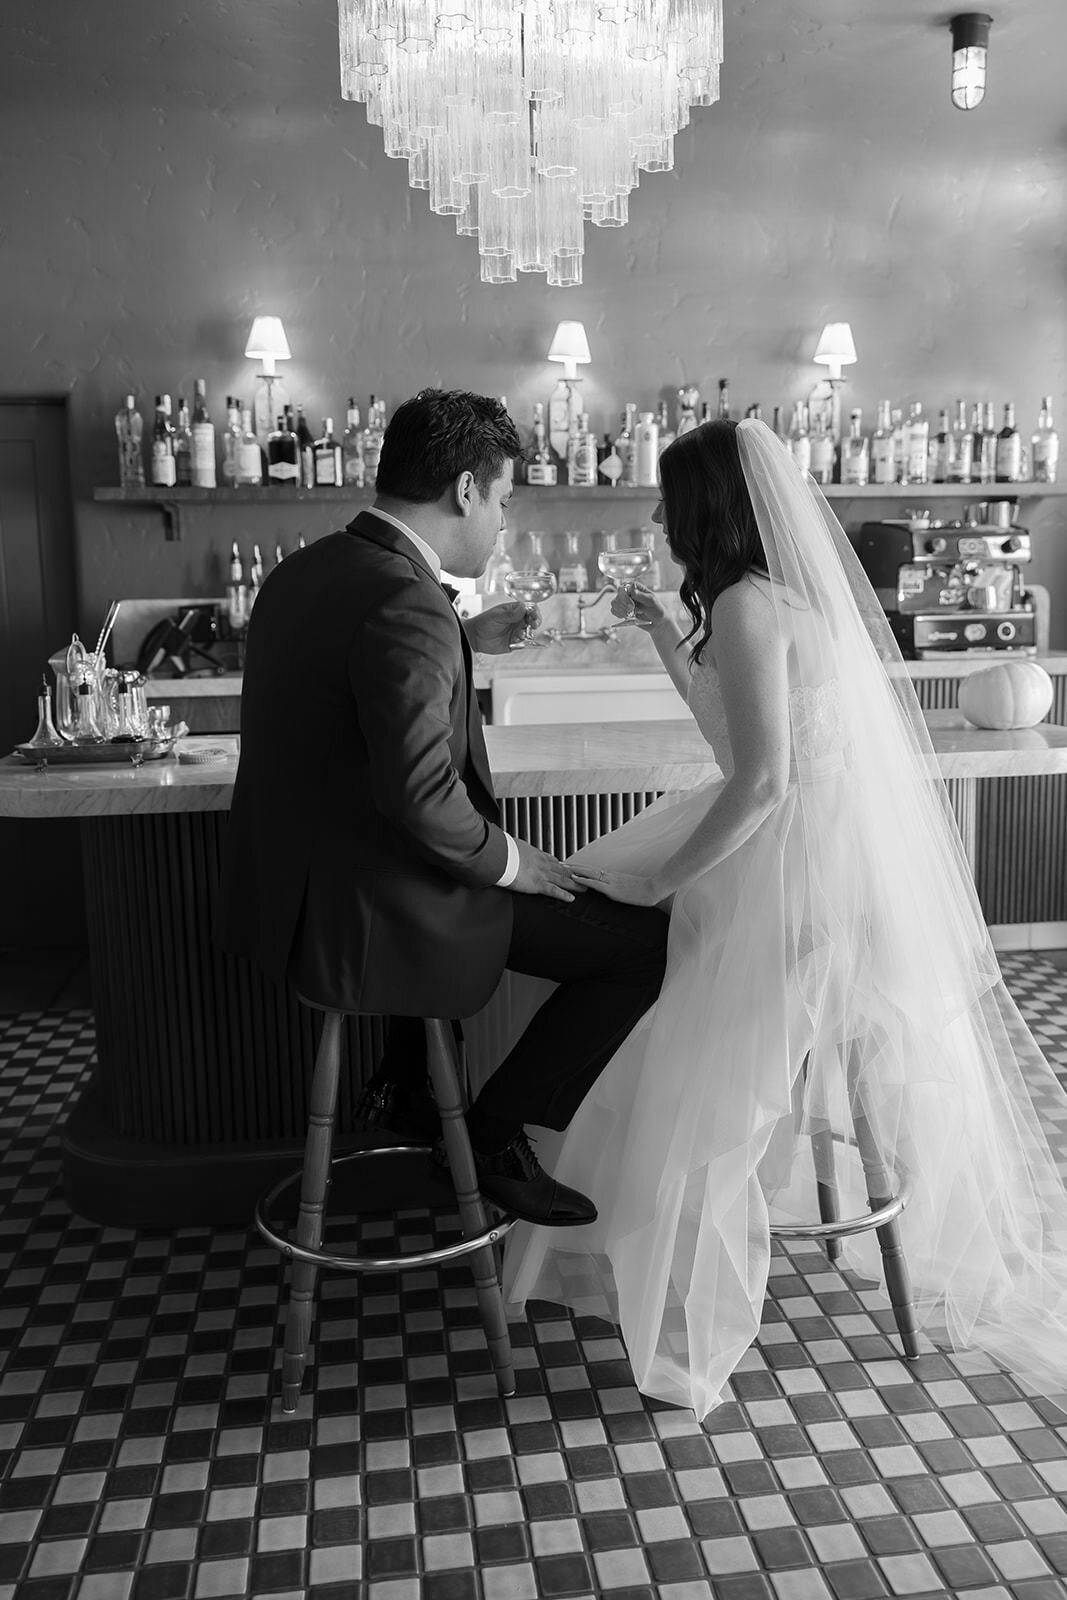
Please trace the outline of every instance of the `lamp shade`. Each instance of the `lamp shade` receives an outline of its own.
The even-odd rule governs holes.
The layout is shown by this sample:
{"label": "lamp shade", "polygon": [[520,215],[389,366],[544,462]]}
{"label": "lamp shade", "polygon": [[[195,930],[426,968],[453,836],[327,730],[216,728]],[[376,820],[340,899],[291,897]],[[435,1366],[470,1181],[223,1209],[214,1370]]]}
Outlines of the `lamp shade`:
{"label": "lamp shade", "polygon": [[589,364],[592,359],[584,327],[580,321],[561,321],[557,326],[548,354],[547,360],[571,363]]}
{"label": "lamp shade", "polygon": [[254,319],[245,350],[245,356],[252,359],[261,358],[274,360],[291,358],[291,353],[281,319],[273,316],[258,316]]}
{"label": "lamp shade", "polygon": [[847,322],[824,325],[813,358],[814,363],[824,364],[836,370],[838,376],[842,365],[856,363],[857,355],[850,326]]}

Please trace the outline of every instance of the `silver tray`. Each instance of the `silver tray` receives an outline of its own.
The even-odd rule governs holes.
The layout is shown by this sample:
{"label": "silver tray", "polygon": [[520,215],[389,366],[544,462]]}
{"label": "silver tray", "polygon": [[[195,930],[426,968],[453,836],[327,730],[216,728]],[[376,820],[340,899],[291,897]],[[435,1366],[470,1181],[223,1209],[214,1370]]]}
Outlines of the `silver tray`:
{"label": "silver tray", "polygon": [[57,747],[38,748],[25,744],[17,745],[13,753],[28,765],[125,765],[138,755],[143,761],[161,759],[171,751],[173,741],[142,740],[119,743],[105,742],[100,744],[84,745],[65,744]]}

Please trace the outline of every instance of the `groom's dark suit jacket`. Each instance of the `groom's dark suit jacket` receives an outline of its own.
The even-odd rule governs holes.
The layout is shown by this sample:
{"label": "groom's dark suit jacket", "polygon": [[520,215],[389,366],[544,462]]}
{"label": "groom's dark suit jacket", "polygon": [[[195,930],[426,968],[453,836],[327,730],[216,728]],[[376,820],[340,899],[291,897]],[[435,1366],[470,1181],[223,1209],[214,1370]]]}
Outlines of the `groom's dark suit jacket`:
{"label": "groom's dark suit jacket", "polygon": [[395,526],[364,512],[347,527],[289,556],[265,580],[250,620],[242,697],[240,760],[226,834],[218,939],[226,950],[249,958],[273,979],[289,978],[307,999],[342,1009],[380,1014],[466,1016],[480,1009],[496,986],[506,961],[512,925],[512,896],[494,886],[508,861],[472,681],[470,651],[451,602],[415,547]]}

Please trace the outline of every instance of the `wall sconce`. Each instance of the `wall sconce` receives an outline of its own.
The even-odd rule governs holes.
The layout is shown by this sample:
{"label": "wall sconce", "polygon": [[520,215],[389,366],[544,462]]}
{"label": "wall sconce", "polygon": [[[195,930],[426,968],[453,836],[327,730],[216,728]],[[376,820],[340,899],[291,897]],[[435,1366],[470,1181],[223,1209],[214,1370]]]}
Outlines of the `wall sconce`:
{"label": "wall sconce", "polygon": [[[291,359],[291,353],[281,320],[273,316],[258,316],[254,319],[245,350],[245,358],[262,360],[262,369],[255,375],[258,381],[253,405],[255,430],[262,444],[266,445],[267,437],[274,427],[277,414],[275,404],[281,410],[288,401],[288,395],[277,376],[276,361]],[[277,398],[274,391],[276,383],[278,387]]]}
{"label": "wall sconce", "polygon": [[557,326],[546,359],[563,363],[563,373],[550,398],[548,413],[548,431],[550,444],[560,459],[566,460],[567,439],[572,417],[577,417],[581,408],[576,386],[580,381],[577,370],[578,365],[591,363],[591,355],[584,327],[580,321],[561,321]]}
{"label": "wall sconce", "polygon": [[837,442],[841,436],[841,410],[840,391],[843,384],[842,367],[857,362],[857,355],[850,325],[846,322],[824,325],[813,356],[813,362],[829,367],[827,378],[815,386],[809,399],[813,418],[816,410],[822,409],[828,430]]}
{"label": "wall sconce", "polygon": [[951,98],[954,106],[965,111],[973,110],[981,103],[985,95],[988,40],[992,19],[987,13],[967,13],[954,16],[950,22],[952,42]]}

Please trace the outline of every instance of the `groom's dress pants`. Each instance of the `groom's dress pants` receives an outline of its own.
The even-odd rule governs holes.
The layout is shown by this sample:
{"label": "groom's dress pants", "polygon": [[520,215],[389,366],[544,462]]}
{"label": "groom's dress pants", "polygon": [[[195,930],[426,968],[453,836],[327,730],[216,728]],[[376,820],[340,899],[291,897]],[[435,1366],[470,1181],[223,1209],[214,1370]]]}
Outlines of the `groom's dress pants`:
{"label": "groom's dress pants", "polygon": [[[662,910],[619,904],[589,889],[568,902],[538,895],[515,894],[513,932],[506,965],[511,971],[557,982],[559,986],[542,1005],[517,1043],[476,1097],[478,1112],[499,1122],[535,1124],[563,1130],[603,1068],[658,995],[665,971],[668,917]],[[419,1018],[390,1018],[381,1070],[400,1083],[423,1082],[425,1077],[424,1026]]]}

